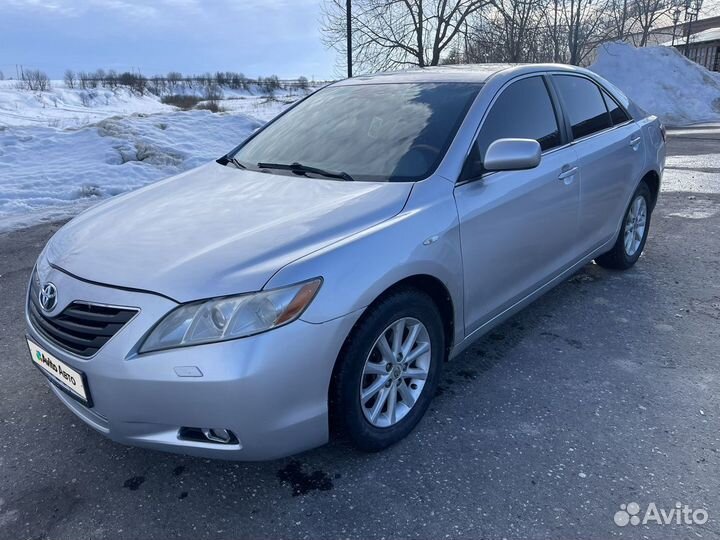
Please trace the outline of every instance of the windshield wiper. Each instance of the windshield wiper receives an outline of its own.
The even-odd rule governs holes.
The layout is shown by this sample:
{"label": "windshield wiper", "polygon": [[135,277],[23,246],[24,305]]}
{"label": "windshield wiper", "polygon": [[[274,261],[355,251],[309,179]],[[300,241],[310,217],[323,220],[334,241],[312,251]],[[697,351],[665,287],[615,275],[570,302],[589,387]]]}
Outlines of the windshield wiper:
{"label": "windshield wiper", "polygon": [[332,178],[342,179],[346,181],[354,181],[354,178],[346,172],[336,172],[308,166],[295,162],[291,164],[273,163],[261,163],[256,164],[260,169],[270,169],[287,170],[299,174],[304,174],[309,173]]}
{"label": "windshield wiper", "polygon": [[225,158],[229,164],[230,163],[231,163],[240,169],[246,169],[248,168],[244,165],[238,160],[233,156],[226,155]]}

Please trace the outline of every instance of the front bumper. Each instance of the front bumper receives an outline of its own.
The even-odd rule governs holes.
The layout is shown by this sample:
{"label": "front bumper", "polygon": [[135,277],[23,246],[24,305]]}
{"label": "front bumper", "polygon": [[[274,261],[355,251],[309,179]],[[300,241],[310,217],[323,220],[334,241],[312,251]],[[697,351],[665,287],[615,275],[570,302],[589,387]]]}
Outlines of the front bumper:
{"label": "front bumper", "polygon": [[[58,288],[58,312],[75,300],[139,308],[139,314],[124,327],[93,357],[85,359],[61,349],[36,330],[26,316],[29,336],[39,345],[60,360],[85,373],[93,402],[93,408],[85,407],[49,383],[57,397],[82,420],[101,433],[120,443],[211,458],[246,460],[274,459],[322,445],[328,440],[328,390],[335,360],[346,336],[359,316],[358,312],[320,324],[308,323],[300,320],[263,334],[221,343],[188,347],[137,355],[133,351],[146,332],[166,313],[178,305],[171,300],[149,293],[117,289],[84,282],[53,268],[39,269],[42,281],[52,281]],[[178,435],[181,427],[229,429],[238,437],[238,444],[222,444],[183,439]]]}

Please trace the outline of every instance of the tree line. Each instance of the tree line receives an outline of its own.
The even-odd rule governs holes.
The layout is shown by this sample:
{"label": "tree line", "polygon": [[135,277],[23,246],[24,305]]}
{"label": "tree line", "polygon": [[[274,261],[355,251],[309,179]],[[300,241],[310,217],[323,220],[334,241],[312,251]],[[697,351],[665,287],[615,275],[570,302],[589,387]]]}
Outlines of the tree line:
{"label": "tree line", "polygon": [[[352,15],[352,47],[354,68],[359,72],[371,72],[416,66],[431,66],[447,63],[479,63],[554,62],[583,65],[592,59],[592,54],[599,44],[609,41],[628,41],[638,46],[645,46],[653,29],[662,23],[672,24],[673,18],[678,18],[687,7],[685,0],[353,0]],[[346,0],[324,0],[322,32],[324,42],[339,51],[343,60],[346,50]]]}
{"label": "tree line", "polygon": [[[139,94],[150,93],[157,95],[177,94],[192,90],[199,90],[210,97],[222,94],[222,89],[249,90],[254,87],[267,94],[271,94],[282,88],[308,89],[311,83],[306,77],[302,76],[297,79],[281,79],[275,75],[265,77],[249,78],[241,73],[228,71],[193,75],[187,75],[174,71],[167,74],[148,77],[138,73],[99,69],[93,72],[68,70],[64,74],[63,80],[66,87],[72,89],[79,89],[91,91],[99,88],[114,89],[121,87],[127,88]],[[51,89],[51,82],[47,74],[40,70],[21,68],[18,73],[17,87],[22,89],[34,91],[46,91]]]}

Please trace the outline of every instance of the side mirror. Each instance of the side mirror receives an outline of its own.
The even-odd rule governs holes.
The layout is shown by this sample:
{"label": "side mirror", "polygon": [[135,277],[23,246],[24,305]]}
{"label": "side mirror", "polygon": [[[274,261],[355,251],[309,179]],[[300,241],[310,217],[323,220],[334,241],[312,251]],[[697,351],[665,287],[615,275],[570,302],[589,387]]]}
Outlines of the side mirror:
{"label": "side mirror", "polygon": [[484,169],[488,171],[503,171],[531,169],[537,167],[541,160],[541,146],[536,140],[526,139],[505,138],[494,141],[487,149],[483,162]]}

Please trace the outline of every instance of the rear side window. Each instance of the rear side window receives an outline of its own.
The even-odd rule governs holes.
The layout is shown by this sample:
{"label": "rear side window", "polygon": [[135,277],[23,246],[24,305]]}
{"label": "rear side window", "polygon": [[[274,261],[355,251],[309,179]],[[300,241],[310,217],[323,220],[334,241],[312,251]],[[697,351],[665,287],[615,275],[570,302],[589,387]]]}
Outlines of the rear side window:
{"label": "rear side window", "polygon": [[602,91],[603,98],[606,106],[610,114],[613,125],[621,124],[629,120],[629,118],[625,112],[615,100],[611,97],[604,91]]}
{"label": "rear side window", "polygon": [[521,138],[538,140],[543,151],[560,145],[560,133],[552,103],[543,79],[539,77],[529,77],[513,83],[504,90],[492,106],[484,122],[478,138],[477,145],[480,156],[484,156],[485,152],[491,143],[501,138]]}
{"label": "rear side window", "polygon": [[565,110],[571,124],[573,137],[577,139],[611,127],[612,123],[599,88],[594,83],[587,79],[570,75],[554,75],[553,77]]}

